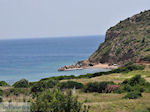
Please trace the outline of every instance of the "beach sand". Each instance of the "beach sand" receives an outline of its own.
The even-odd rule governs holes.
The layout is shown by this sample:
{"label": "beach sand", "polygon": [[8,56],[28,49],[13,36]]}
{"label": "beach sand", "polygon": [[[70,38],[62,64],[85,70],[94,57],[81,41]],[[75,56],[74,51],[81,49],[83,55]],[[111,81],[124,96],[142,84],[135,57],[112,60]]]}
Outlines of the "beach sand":
{"label": "beach sand", "polygon": [[100,64],[97,64],[93,66],[87,67],[88,68],[94,68],[99,69],[97,68],[102,69],[114,69],[118,68],[118,66],[114,66],[114,65],[109,66],[108,64],[104,64],[98,63]]}
{"label": "beach sand", "polygon": [[100,64],[97,64],[93,66],[84,67],[76,68],[72,68],[64,70],[65,71],[79,70],[84,69],[115,69],[119,67],[117,66],[111,65],[111,66],[108,64],[104,64],[98,63]]}

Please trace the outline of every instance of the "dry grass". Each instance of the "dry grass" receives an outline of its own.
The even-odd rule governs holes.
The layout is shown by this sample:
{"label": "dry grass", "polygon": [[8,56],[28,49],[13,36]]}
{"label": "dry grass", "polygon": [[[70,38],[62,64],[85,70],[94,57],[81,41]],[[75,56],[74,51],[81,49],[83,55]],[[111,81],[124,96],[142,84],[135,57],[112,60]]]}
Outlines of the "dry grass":
{"label": "dry grass", "polygon": [[133,110],[142,110],[146,109],[150,107],[150,93],[143,93],[143,97],[139,99],[134,100],[122,99],[122,97],[126,94],[112,94],[114,93],[108,94],[91,93],[85,93],[78,91],[73,95],[78,96],[79,101],[83,102],[85,106],[86,105],[89,105],[90,107],[90,112],[133,112]]}

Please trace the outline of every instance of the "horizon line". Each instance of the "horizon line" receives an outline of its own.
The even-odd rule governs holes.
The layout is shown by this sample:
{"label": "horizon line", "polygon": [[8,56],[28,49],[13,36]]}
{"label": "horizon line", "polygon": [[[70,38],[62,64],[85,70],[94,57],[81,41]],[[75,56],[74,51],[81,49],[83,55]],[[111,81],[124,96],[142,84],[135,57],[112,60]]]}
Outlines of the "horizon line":
{"label": "horizon line", "polygon": [[105,36],[105,34],[98,34],[94,35],[80,35],[74,36],[76,35],[70,36],[59,36],[47,37],[49,36],[45,37],[47,36],[43,37],[30,37],[16,38],[10,38],[4,39],[6,38],[0,39],[1,40],[16,40],[29,39],[40,39],[53,38],[70,38],[81,37],[85,37],[98,36]]}

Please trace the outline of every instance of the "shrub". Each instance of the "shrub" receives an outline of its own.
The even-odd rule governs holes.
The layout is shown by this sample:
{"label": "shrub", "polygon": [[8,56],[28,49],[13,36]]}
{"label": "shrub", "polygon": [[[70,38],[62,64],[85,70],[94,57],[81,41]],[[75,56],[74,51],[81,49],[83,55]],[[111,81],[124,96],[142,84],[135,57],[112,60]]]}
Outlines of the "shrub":
{"label": "shrub", "polygon": [[150,48],[146,48],[148,49],[145,49],[145,53],[146,52],[150,51]]}
{"label": "shrub", "polygon": [[128,65],[117,69],[115,69],[110,72],[115,73],[128,72],[135,70],[142,70],[146,67],[142,65],[138,65],[130,64],[132,65]]}
{"label": "shrub", "polygon": [[123,81],[120,85],[120,89],[114,92],[117,92],[115,93],[129,92],[137,91],[140,92],[145,92],[143,91],[147,92],[150,92],[150,83],[146,82],[144,78],[141,77],[141,75],[137,75],[131,78],[132,79],[127,79]]}
{"label": "shrub", "polygon": [[[71,91],[67,92],[67,94],[65,94],[61,92],[59,91],[61,90],[55,89],[53,90],[43,91],[43,92],[39,94],[41,95],[37,95],[31,105],[31,112],[81,112],[82,103],[81,105],[80,101],[79,103],[76,97],[73,97]],[[84,112],[86,112],[85,110]]]}
{"label": "shrub", "polygon": [[136,99],[142,97],[142,96],[141,92],[134,91],[132,92],[126,93],[128,94],[123,97],[126,99]]}
{"label": "shrub", "polygon": [[118,48],[115,53],[116,55],[120,54],[121,50],[122,49]]}
{"label": "shrub", "polygon": [[0,86],[9,86],[9,84],[4,81],[0,81]]}
{"label": "shrub", "polygon": [[4,101],[3,100],[1,96],[0,97],[0,103]]}
{"label": "shrub", "polygon": [[32,87],[31,88],[31,92],[41,92],[46,89],[51,88],[52,88],[57,85],[58,81],[54,80],[43,80],[45,81],[41,81],[34,83]]}
{"label": "shrub", "polygon": [[12,88],[12,90],[11,88],[9,92],[8,90],[5,94],[11,95],[10,94],[10,93],[16,96],[18,96],[20,94],[29,94],[29,91],[25,88]]}
{"label": "shrub", "polygon": [[77,77],[73,75],[67,76],[63,75],[65,76],[56,76],[48,78],[44,78],[39,81],[53,80],[58,80],[69,79],[73,79]]}
{"label": "shrub", "polygon": [[60,89],[71,89],[75,87],[76,89],[80,89],[83,88],[83,84],[81,83],[80,83],[73,81],[66,81],[68,82],[64,82],[60,83]]}
{"label": "shrub", "polygon": [[137,75],[135,76],[129,80],[129,84],[132,86],[134,86],[138,84],[140,85],[144,85],[145,83],[145,79],[140,76],[142,75]]}
{"label": "shrub", "polygon": [[21,80],[16,82],[12,85],[16,88],[28,88],[29,87],[29,83],[28,80],[24,79]]}
{"label": "shrub", "polygon": [[0,96],[4,95],[3,94],[3,92],[0,88]]}
{"label": "shrub", "polygon": [[150,60],[150,55],[148,55],[146,56],[140,60],[147,61],[149,62]]}
{"label": "shrub", "polygon": [[113,82],[91,82],[87,84],[86,83],[84,90],[86,92],[95,92],[102,93],[106,88],[108,84],[113,84]]}

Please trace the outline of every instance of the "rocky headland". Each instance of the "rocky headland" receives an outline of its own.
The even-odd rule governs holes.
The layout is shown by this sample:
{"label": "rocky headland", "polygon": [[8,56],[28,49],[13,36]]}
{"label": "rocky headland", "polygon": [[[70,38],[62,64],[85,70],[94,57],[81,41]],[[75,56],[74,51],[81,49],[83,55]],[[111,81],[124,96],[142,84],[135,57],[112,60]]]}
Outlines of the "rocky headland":
{"label": "rocky headland", "polygon": [[107,64],[108,66],[108,68],[113,65],[117,66],[118,65],[122,66],[123,65],[129,62],[138,63],[149,63],[150,61],[150,10],[148,10],[143,12],[142,12],[119,22],[119,23],[112,27],[107,30],[105,40],[98,48],[89,58],[89,59],[83,61],[79,61],[77,64],[60,68],[59,71],[69,70],[74,69],[81,69],[90,67],[94,67],[95,65],[102,64]]}

